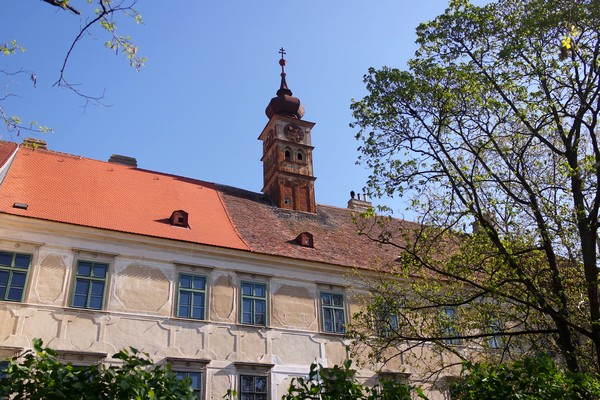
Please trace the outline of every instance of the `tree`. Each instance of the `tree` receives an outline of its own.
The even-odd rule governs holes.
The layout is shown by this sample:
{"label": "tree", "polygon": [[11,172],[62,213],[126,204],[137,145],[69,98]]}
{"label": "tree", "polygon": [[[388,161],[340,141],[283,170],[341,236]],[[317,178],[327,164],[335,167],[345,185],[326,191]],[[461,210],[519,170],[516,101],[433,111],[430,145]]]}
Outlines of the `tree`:
{"label": "tree", "polygon": [[[67,79],[68,65],[74,49],[86,35],[91,35],[93,28],[100,27],[102,31],[108,35],[105,46],[116,54],[120,53],[126,57],[132,67],[139,71],[148,59],[138,54],[138,48],[129,36],[120,34],[117,28],[117,21],[119,16],[131,17],[138,23],[143,23],[141,15],[136,11],[135,6],[138,0],[125,0],[121,1],[109,0],[87,0],[87,4],[74,6],[67,0],[41,0],[49,5],[65,10],[78,18],[73,20],[80,25],[78,32],[68,46],[61,66],[57,66],[57,79],[53,86],[66,88],[82,98],[86,104],[102,105],[103,95],[91,95],[81,90],[79,86]],[[19,116],[9,114],[2,105],[3,101],[15,93],[8,93],[0,97],[0,118],[3,122],[8,132],[24,130],[38,132],[46,132],[51,129],[36,122],[24,123]],[[0,42],[0,55],[7,56],[13,56],[26,50],[16,39]],[[33,86],[38,85],[35,70],[23,68],[14,71],[1,69],[0,76],[8,77],[20,74],[29,75]]]}
{"label": "tree", "polygon": [[324,368],[319,364],[312,362],[308,378],[294,378],[291,383],[287,394],[283,396],[281,400],[336,400],[340,399],[351,400],[412,400],[411,394],[413,390],[419,398],[427,400],[421,389],[391,381],[384,381],[379,385],[372,387],[366,387],[357,382],[354,376],[354,372],[351,368],[351,361],[347,359],[341,367],[337,365],[330,368]]}
{"label": "tree", "polygon": [[56,351],[44,347],[41,339],[33,339],[33,350],[27,350],[21,355],[10,360],[4,375],[0,380],[0,398],[41,400],[68,399],[149,399],[193,400],[195,396],[189,382],[185,380],[179,380],[169,366],[156,366],[146,353],[141,353],[137,349],[123,350],[112,356],[123,363],[108,367],[102,364],[96,364],[84,367],[78,367],[60,362]]}
{"label": "tree", "polygon": [[[465,359],[488,357],[505,360],[536,354],[540,347],[555,354],[572,372],[600,370],[600,305],[597,256],[600,197],[600,147],[597,134],[600,109],[600,3],[594,0],[502,0],[480,7],[463,0],[452,0],[444,14],[417,27],[419,49],[405,71],[393,68],[370,69],[364,79],[369,95],[352,104],[362,160],[372,171],[368,184],[371,194],[404,196],[419,216],[418,225],[403,225],[400,229],[371,237],[401,250],[401,263],[392,270],[399,278],[368,281],[375,294],[364,313],[384,316],[377,321],[363,317],[352,329],[357,340],[381,358],[395,356],[423,343]],[[388,325],[384,335],[376,335],[380,324]],[[375,217],[380,225],[389,223],[384,217]],[[362,232],[370,236],[369,225]]]}
{"label": "tree", "polygon": [[462,374],[461,379],[451,387],[452,399],[459,400],[533,400],[542,399],[565,400],[596,400],[600,398],[600,381],[597,375],[570,372],[559,368],[549,356],[545,355],[535,358],[529,358],[506,365],[489,365],[478,363],[465,363]]}

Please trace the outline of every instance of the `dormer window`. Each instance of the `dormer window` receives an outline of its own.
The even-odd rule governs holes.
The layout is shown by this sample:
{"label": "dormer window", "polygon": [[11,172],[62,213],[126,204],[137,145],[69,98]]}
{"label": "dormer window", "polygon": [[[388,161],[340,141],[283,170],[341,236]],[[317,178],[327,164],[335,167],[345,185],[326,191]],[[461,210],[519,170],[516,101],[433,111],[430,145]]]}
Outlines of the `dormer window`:
{"label": "dormer window", "polygon": [[314,246],[313,239],[313,235],[307,232],[302,232],[304,233],[299,234],[295,240],[300,246],[313,248]]}
{"label": "dormer window", "polygon": [[181,227],[187,228],[188,226],[188,213],[182,210],[177,210],[172,213],[170,220],[171,225]]}

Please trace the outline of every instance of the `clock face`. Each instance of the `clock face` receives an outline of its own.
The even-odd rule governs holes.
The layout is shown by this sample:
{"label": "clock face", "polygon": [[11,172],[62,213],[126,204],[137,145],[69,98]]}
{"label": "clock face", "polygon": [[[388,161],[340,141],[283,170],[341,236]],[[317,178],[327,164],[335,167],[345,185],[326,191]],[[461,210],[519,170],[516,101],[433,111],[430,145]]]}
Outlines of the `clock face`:
{"label": "clock face", "polygon": [[304,133],[301,127],[298,126],[294,124],[289,124],[284,127],[284,131],[288,140],[296,142],[301,142],[304,138]]}

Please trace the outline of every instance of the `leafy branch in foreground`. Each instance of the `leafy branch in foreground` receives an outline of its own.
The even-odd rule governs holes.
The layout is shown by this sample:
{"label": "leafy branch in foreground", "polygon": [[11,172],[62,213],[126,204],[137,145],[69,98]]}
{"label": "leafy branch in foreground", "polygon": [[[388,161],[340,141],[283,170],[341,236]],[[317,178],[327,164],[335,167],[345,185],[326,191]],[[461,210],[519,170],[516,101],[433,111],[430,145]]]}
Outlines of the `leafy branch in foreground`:
{"label": "leafy branch in foreground", "polygon": [[103,364],[95,364],[88,366],[75,366],[70,363],[64,364],[60,361],[58,352],[44,346],[40,339],[33,339],[33,348],[10,360],[2,378],[0,378],[0,397],[31,400],[80,399],[85,398],[95,400],[129,399],[152,400],[158,399],[175,400],[193,400],[195,396],[188,380],[179,380],[169,366],[156,366],[146,353],[141,352],[134,348],[116,353],[113,358],[120,361],[120,364],[107,367]]}

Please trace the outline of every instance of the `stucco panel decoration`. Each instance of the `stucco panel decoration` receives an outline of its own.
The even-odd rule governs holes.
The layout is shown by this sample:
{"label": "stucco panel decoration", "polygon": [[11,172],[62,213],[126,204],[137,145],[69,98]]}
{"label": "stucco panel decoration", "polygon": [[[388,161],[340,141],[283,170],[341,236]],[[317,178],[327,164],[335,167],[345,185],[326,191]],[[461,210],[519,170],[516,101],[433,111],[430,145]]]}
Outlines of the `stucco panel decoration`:
{"label": "stucco panel decoration", "polygon": [[236,322],[235,316],[234,297],[234,288],[231,276],[226,275],[222,275],[215,278],[212,290],[212,298],[210,303],[212,306],[213,315],[211,317],[213,320],[220,321]]}
{"label": "stucco panel decoration", "polygon": [[39,301],[44,304],[62,304],[64,297],[64,285],[67,267],[64,256],[53,254],[48,254],[41,262],[39,266],[39,275],[36,284],[36,291]]}
{"label": "stucco panel decoration", "polygon": [[201,327],[195,327],[191,324],[185,324],[177,329],[176,333],[175,346],[185,357],[193,357],[203,353],[206,333],[204,331]]}
{"label": "stucco panel decoration", "polygon": [[[115,348],[120,349],[127,348],[133,346],[152,355],[168,347],[168,343],[169,331],[161,327],[157,321],[140,320],[123,317],[118,320],[118,322],[106,326],[106,342],[111,343]],[[131,338],[136,338],[133,344]]]}
{"label": "stucco panel decoration", "polygon": [[160,315],[170,315],[170,308],[167,303],[169,302],[169,280],[159,268],[143,265],[131,264],[118,274],[118,279],[115,279],[115,295],[119,301],[127,311],[136,311],[157,313]]}
{"label": "stucco panel decoration", "polygon": [[325,358],[327,359],[328,365],[339,365],[343,364],[344,360],[348,358],[347,350],[341,339],[338,341],[332,340],[325,342]]}
{"label": "stucco panel decoration", "polygon": [[68,322],[67,339],[76,349],[89,349],[98,339],[99,325],[92,316],[87,317],[80,315],[79,317],[73,319]]}
{"label": "stucco panel decoration", "polygon": [[29,338],[30,340],[34,338],[40,338],[47,344],[51,342],[54,339],[58,337],[60,321],[53,317],[53,311],[38,310],[34,314],[26,318],[23,325],[23,335]]}
{"label": "stucco panel decoration", "polygon": [[240,348],[244,361],[256,362],[260,361],[264,361],[265,357],[270,361],[270,356],[267,352],[267,340],[261,332],[248,330],[250,331],[244,331],[239,334]]}
{"label": "stucco panel decoration", "polygon": [[12,334],[15,327],[16,319],[12,317],[11,312],[5,309],[0,309],[0,342],[4,341]]}
{"label": "stucco panel decoration", "polygon": [[216,357],[221,360],[233,358],[231,355],[236,353],[237,349],[236,343],[236,339],[234,335],[228,327],[215,327],[209,334],[208,343],[207,347],[211,349],[215,352]]}
{"label": "stucco panel decoration", "polygon": [[284,364],[304,364],[308,365],[321,357],[320,352],[320,344],[312,340],[311,336],[307,335],[288,333],[284,333],[279,338],[273,339],[273,353],[277,355]]}
{"label": "stucco panel decoration", "polygon": [[317,330],[318,324],[314,300],[316,295],[309,290],[309,288],[284,284],[274,289],[272,307],[272,316],[271,325],[275,327],[280,327],[313,330]]}

